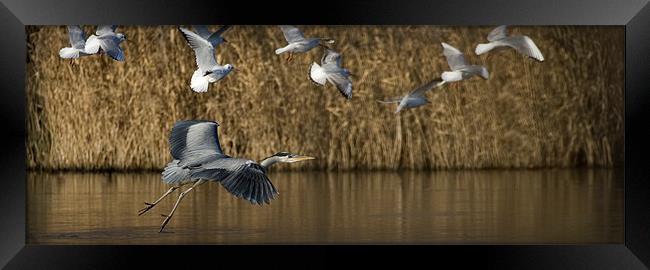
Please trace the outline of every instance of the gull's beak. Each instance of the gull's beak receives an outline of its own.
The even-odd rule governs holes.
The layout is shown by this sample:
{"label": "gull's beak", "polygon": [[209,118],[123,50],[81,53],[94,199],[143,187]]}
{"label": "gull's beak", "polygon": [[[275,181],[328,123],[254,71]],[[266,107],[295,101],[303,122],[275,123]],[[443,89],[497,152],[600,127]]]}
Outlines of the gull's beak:
{"label": "gull's beak", "polygon": [[307,156],[296,155],[288,159],[289,162],[296,162],[308,160],[312,160],[316,158],[315,157]]}

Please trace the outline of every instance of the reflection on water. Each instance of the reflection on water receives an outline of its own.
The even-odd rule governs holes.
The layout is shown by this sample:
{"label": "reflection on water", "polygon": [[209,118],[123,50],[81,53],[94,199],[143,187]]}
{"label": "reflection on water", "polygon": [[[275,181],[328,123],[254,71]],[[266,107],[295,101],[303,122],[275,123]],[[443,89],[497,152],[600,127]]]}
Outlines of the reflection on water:
{"label": "reflection on water", "polygon": [[152,201],[166,190],[167,186],[160,182],[159,174],[112,174],[28,173],[28,244],[156,244],[371,243],[421,243],[425,244],[468,243],[623,243],[623,173],[610,170],[590,170],[496,171],[405,172],[401,173],[375,172],[334,173],[322,172],[277,172],[270,175],[281,195],[271,205],[257,206],[233,197],[216,182],[203,185],[186,197],[166,229],[169,233],[157,233],[163,219],[159,214],[166,213],[171,209],[176,196],[168,198],[144,216],[136,216],[144,201]]}

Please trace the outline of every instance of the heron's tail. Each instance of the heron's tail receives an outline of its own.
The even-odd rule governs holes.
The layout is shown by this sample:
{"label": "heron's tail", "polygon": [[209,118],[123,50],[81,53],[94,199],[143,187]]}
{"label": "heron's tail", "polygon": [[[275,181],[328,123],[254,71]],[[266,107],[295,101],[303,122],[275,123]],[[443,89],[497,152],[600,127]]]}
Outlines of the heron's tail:
{"label": "heron's tail", "polygon": [[209,82],[202,72],[201,71],[197,69],[193,74],[190,85],[192,90],[196,92],[202,93],[203,92],[207,92],[209,84]]}
{"label": "heron's tail", "polygon": [[480,55],[489,51],[493,49],[496,46],[492,43],[487,43],[483,44],[478,44],[475,50],[475,53],[478,55]]}
{"label": "heron's tail", "polygon": [[173,160],[172,162],[168,163],[164,170],[162,174],[162,181],[168,184],[175,184],[179,183],[184,180],[189,178],[189,174],[190,170],[188,169],[184,169],[179,166],[179,160]]}
{"label": "heron's tail", "polygon": [[60,57],[65,59],[78,58],[79,56],[79,50],[69,47],[65,47],[67,48],[62,48],[59,52]]}

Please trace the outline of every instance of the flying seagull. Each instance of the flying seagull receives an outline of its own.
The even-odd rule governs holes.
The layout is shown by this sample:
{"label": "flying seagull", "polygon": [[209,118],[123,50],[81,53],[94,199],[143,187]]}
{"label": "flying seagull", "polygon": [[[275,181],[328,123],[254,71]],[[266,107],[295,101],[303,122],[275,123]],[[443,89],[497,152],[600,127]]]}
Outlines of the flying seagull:
{"label": "flying seagull", "polygon": [[316,63],[312,63],[309,73],[309,77],[312,82],[320,86],[324,86],[327,81],[336,86],[340,93],[348,99],[351,99],[352,95],[352,83],[348,77],[352,74],[346,69],[341,67],[341,54],[330,49],[327,49],[324,54],[321,60],[321,66]]}
{"label": "flying seagull", "polygon": [[478,44],[475,50],[476,55],[480,55],[499,47],[509,47],[513,48],[520,53],[530,57],[539,61],[544,61],[544,58],[541,52],[532,40],[527,36],[507,36],[507,32],[506,25],[501,25],[490,32],[487,37],[488,43],[482,44]]}
{"label": "flying seagull", "polygon": [[325,44],[332,44],[335,42],[333,39],[325,38],[305,38],[302,32],[297,28],[293,26],[284,25],[280,26],[280,27],[288,44],[285,47],[276,49],[275,53],[279,55],[285,52],[290,52],[287,58],[287,62],[291,61],[294,53],[301,53],[306,52],[318,46],[328,46]]}
{"label": "flying seagull", "polygon": [[190,86],[193,91],[201,93],[202,92],[207,92],[209,84],[220,80],[230,73],[233,69],[232,64],[220,65],[218,64],[215,56],[215,49],[211,42],[196,33],[184,28],[178,28],[183,34],[190,47],[194,50],[198,69],[193,73]]}
{"label": "flying seagull", "polygon": [[167,164],[162,173],[162,182],[173,186],[158,199],[152,203],[145,203],[145,207],[139,211],[139,215],[146,213],[173,191],[186,184],[191,184],[191,187],[180,193],[178,198],[170,213],[166,215],[160,229],[161,233],[172,217],[179,204],[185,195],[198,186],[206,182],[218,182],[229,192],[238,198],[243,198],[253,204],[269,204],[279,193],[266,174],[269,167],[277,163],[290,163],[314,159],[313,157],[299,155],[286,152],[279,152],[259,162],[247,159],[234,158],[224,154],[220,144],[217,131],[219,124],[213,121],[194,120],[177,122],[172,129],[169,141],[173,160]]}
{"label": "flying seagull", "polygon": [[95,35],[91,35],[86,42],[85,47],[85,52],[89,54],[94,54],[99,52],[103,52],[110,56],[113,59],[119,61],[125,61],[124,51],[120,47],[120,43],[126,40],[126,36],[122,33],[115,33],[117,26],[113,25],[101,25],[97,27]]}
{"label": "flying seagull", "polygon": [[488,80],[489,74],[486,68],[482,66],[478,65],[468,65],[465,59],[463,54],[457,49],[448,44],[443,42],[442,44],[443,52],[452,71],[446,71],[442,73],[441,78],[446,82],[453,82],[468,79],[476,75]]}
{"label": "flying seagull", "polygon": [[193,26],[198,35],[207,40],[211,43],[214,48],[217,48],[221,43],[228,42],[225,38],[222,37],[222,34],[226,31],[232,27],[229,25],[225,25],[223,26],[215,32],[211,32],[206,25],[195,25]]}
{"label": "flying seagull", "polygon": [[408,109],[418,107],[429,103],[424,94],[428,91],[434,88],[442,86],[445,82],[441,78],[437,78],[411,91],[405,96],[393,98],[388,100],[378,100],[379,103],[388,104],[397,103],[398,105],[395,113],[399,113],[402,109]]}
{"label": "flying seagull", "polygon": [[69,25],[67,27],[69,40],[71,47],[62,48],[59,52],[60,57],[66,59],[75,59],[84,56],[92,55],[90,53],[86,53],[85,48],[86,43],[85,34],[82,28],[78,25]]}

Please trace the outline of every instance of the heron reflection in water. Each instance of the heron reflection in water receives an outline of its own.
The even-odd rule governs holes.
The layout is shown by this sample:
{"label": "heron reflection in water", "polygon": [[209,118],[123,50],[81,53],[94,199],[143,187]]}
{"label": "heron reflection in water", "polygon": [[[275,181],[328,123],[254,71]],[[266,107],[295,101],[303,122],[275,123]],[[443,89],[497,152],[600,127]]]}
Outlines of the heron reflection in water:
{"label": "heron reflection in water", "polygon": [[162,181],[173,186],[158,199],[152,203],[145,202],[145,207],[139,211],[139,215],[146,213],[174,191],[184,185],[191,184],[191,187],[181,192],[170,213],[166,215],[159,232],[162,232],[173,215],[184,196],[198,186],[207,182],[219,182],[228,191],[237,197],[245,199],[254,204],[269,204],[271,200],[276,198],[278,192],[266,174],[267,169],[274,164],[282,162],[289,163],[314,159],[314,157],[298,155],[286,152],[279,152],[265,159],[258,163],[252,160],[231,157],[223,153],[217,134],[218,123],[211,121],[191,120],[193,121],[180,121],[176,123],[171,132],[169,141],[173,159],[165,168],[162,174]]}

